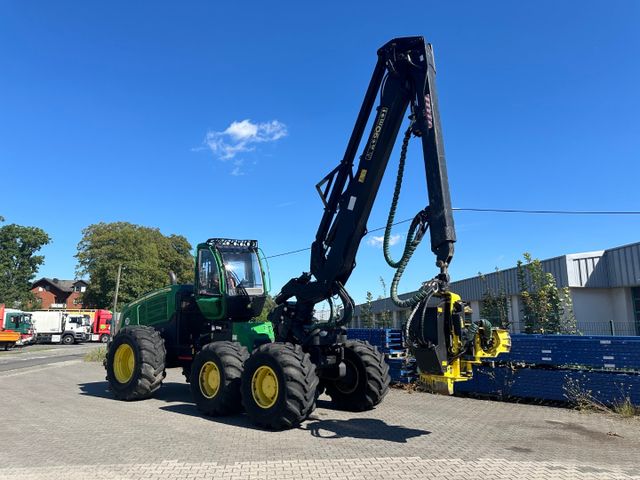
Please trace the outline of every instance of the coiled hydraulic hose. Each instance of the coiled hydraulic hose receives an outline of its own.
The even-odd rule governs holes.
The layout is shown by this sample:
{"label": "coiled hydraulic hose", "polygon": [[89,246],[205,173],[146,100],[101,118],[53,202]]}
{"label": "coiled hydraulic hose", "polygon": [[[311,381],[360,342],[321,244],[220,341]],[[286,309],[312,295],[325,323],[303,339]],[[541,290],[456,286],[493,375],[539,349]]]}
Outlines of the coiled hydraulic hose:
{"label": "coiled hydraulic hose", "polygon": [[437,291],[438,283],[433,281],[425,282],[413,296],[405,300],[400,299],[397,293],[399,282],[411,258],[428,227],[428,221],[425,210],[418,213],[414,218],[409,229],[401,258],[397,261],[392,260],[389,249],[392,227],[394,221],[403,180],[408,144],[412,134],[413,120],[404,134],[395,186],[383,240],[383,251],[386,263],[396,270],[390,288],[390,294],[392,301],[400,308],[413,307],[430,296]]}

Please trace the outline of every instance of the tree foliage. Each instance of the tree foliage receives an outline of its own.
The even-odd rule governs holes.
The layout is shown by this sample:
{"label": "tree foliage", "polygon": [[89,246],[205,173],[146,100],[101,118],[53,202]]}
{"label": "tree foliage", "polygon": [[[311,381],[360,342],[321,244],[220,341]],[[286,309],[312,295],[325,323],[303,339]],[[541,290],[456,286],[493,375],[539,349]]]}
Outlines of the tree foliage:
{"label": "tree foliage", "polygon": [[118,265],[122,264],[122,271],[119,295],[119,305],[131,302],[145,293],[168,284],[168,271],[174,271],[180,283],[193,283],[194,265],[191,253],[192,247],[184,236],[172,234],[168,236],[163,235],[157,228],[151,228],[123,222],[92,224],[83,230],[83,236],[77,247],[76,257],[78,262],[76,270],[78,276],[89,276],[90,280],[86,291],[83,295],[83,303],[87,306],[101,308],[110,307],[113,301]]}
{"label": "tree foliage", "polygon": [[276,308],[276,304],[274,298],[269,294],[267,294],[265,303],[261,313],[255,320],[258,321],[264,322],[268,321],[268,316],[271,311]]}
{"label": "tree foliage", "polygon": [[[44,261],[44,256],[36,254],[42,247],[50,243],[50,237],[42,228],[9,224],[0,227],[0,302],[12,307],[25,307],[35,302],[35,297],[31,292],[31,284],[40,266]],[[0,221],[4,221],[4,218],[0,217]]]}
{"label": "tree foliage", "polygon": [[382,291],[382,295],[378,297],[378,300],[382,300],[384,304],[381,310],[380,315],[380,328],[390,328],[392,324],[392,313],[387,304],[389,298],[387,295],[387,287],[384,278],[380,275],[379,280]]}
{"label": "tree foliage", "polygon": [[484,292],[480,304],[480,317],[490,321],[493,326],[502,328],[509,329],[511,323],[509,319],[510,303],[502,280],[502,276],[497,267],[496,272],[498,285],[495,291],[491,286],[484,275],[480,274],[479,275],[484,285]]}
{"label": "tree foliage", "polygon": [[568,288],[561,289],[557,287],[555,280],[552,274],[544,272],[541,261],[533,258],[529,253],[524,253],[524,262],[518,260],[517,273],[522,303],[522,313],[526,333],[555,333],[574,334],[578,333],[576,320],[573,312],[571,296]]}
{"label": "tree foliage", "polygon": [[361,307],[360,314],[363,324],[365,328],[373,328],[375,325],[375,318],[372,312],[372,308],[373,296],[371,292],[367,291],[366,295],[366,299],[365,303]]}

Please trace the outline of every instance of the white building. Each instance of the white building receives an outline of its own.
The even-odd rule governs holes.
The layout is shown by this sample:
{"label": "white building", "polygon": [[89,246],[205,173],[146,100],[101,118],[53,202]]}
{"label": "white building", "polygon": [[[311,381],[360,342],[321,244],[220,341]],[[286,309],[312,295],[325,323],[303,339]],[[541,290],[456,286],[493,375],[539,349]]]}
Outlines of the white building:
{"label": "white building", "polygon": [[[632,244],[600,251],[564,255],[541,261],[543,269],[553,275],[559,288],[568,287],[573,301],[574,312],[578,325],[578,329],[582,334],[617,335],[640,335],[640,242]],[[521,304],[516,267],[484,275],[484,279],[478,276],[451,283],[451,290],[459,294],[465,301],[469,302],[473,310],[472,319],[478,320],[483,295],[489,287],[493,292],[504,291],[508,297],[509,305],[509,316],[512,332],[519,333],[525,329],[521,321]],[[389,298],[372,302],[372,312],[380,322],[384,311],[391,311],[393,328],[399,328],[408,315],[408,310],[397,308]],[[361,311],[362,305],[357,305],[352,326],[362,326]],[[400,298],[411,296],[406,294]]]}

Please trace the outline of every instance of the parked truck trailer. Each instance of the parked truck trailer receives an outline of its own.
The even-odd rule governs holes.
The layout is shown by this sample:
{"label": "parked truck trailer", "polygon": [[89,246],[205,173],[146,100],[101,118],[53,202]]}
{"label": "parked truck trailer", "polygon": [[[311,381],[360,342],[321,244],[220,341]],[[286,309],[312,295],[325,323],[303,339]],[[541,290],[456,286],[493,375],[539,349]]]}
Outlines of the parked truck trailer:
{"label": "parked truck trailer", "polygon": [[0,348],[7,350],[15,345],[20,339],[20,333],[13,330],[5,325],[5,305],[0,303]]}
{"label": "parked truck trailer", "polygon": [[36,341],[39,343],[60,343],[68,345],[75,343],[85,342],[90,340],[90,332],[84,316],[80,314],[73,314],[63,311],[34,311],[32,314],[32,319],[36,334]]}
{"label": "parked truck trailer", "polygon": [[35,343],[35,334],[31,316],[31,313],[16,309],[8,308],[4,308],[4,327],[19,333],[20,338],[15,344],[23,346]]}

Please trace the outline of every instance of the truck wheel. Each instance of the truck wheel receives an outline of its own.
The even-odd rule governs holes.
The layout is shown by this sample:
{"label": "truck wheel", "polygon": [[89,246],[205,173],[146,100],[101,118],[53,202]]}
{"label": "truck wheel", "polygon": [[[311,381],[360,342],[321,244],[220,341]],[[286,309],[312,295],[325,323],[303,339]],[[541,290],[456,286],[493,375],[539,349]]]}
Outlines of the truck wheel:
{"label": "truck wheel", "polygon": [[61,343],[65,345],[71,345],[75,343],[75,340],[73,336],[71,335],[64,335],[62,338]]}
{"label": "truck wheel", "polygon": [[337,380],[323,380],[327,394],[331,397],[333,405],[339,409],[351,411],[362,411],[371,409],[380,403],[388,391],[390,380],[388,364],[385,362],[384,355],[366,341],[351,340],[346,342],[344,350],[344,361],[346,365],[346,376]]}
{"label": "truck wheel", "polygon": [[137,400],[151,397],[161,386],[164,376],[166,351],[163,339],[157,331],[151,327],[145,326],[138,326],[134,327],[125,327],[116,334],[108,349],[106,361],[107,377],[110,387],[116,398],[123,400]]}
{"label": "truck wheel", "polygon": [[108,334],[104,334],[100,336],[100,342],[103,343],[108,343],[110,338],[110,335]]}
{"label": "truck wheel", "polygon": [[250,357],[247,349],[236,342],[226,341],[218,341],[207,344],[194,358],[190,376],[190,388],[198,410],[207,415],[224,415],[238,412],[242,409],[240,388],[241,378],[244,362]]}
{"label": "truck wheel", "polygon": [[278,430],[295,427],[305,420],[315,408],[316,393],[319,381],[315,368],[308,353],[303,352],[301,346],[285,343],[271,343],[262,345],[256,349],[245,363],[242,379],[242,402],[248,415],[255,424],[272,429]]}

